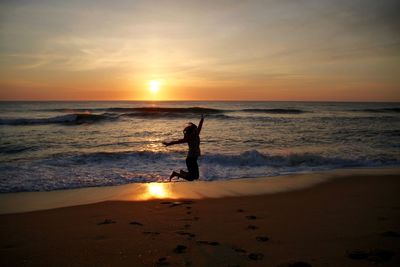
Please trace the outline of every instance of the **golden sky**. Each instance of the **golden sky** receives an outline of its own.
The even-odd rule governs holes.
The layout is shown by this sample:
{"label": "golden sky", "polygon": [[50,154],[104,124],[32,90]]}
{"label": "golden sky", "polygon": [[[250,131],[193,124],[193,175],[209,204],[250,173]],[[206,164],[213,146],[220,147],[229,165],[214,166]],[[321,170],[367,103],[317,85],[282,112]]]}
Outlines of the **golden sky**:
{"label": "golden sky", "polygon": [[[185,0],[179,1],[160,0],[156,1],[54,1],[18,1],[0,1],[0,100],[141,100],[145,99],[164,100],[303,100],[350,101],[400,101],[400,20],[398,14],[400,4],[399,0],[330,0],[198,1]],[[159,92],[150,92],[151,80],[159,82]]]}

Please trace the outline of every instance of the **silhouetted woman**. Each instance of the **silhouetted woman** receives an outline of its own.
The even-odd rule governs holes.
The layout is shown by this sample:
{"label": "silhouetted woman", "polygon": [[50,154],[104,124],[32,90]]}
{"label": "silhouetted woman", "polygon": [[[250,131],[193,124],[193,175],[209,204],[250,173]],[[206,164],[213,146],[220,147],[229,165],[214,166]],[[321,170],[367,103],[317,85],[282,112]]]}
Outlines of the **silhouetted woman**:
{"label": "silhouetted woman", "polygon": [[169,179],[171,181],[173,177],[179,177],[191,181],[195,180],[199,178],[199,168],[197,162],[198,157],[201,155],[200,148],[200,138],[199,136],[202,128],[204,117],[202,114],[198,127],[194,124],[190,122],[187,127],[183,130],[184,135],[183,139],[178,140],[169,142],[163,142],[164,145],[168,146],[178,144],[187,143],[189,150],[187,155],[186,162],[188,173],[182,170],[178,173],[173,171]]}

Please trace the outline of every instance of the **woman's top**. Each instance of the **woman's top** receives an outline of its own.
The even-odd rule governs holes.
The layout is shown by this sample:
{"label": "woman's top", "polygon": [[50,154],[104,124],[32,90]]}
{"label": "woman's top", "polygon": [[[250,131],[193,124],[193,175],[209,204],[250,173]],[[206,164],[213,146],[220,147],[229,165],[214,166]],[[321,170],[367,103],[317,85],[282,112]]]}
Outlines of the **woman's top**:
{"label": "woman's top", "polygon": [[200,146],[200,138],[197,132],[195,133],[194,133],[189,136],[187,136],[187,141],[189,149],[187,157],[198,157],[201,155]]}

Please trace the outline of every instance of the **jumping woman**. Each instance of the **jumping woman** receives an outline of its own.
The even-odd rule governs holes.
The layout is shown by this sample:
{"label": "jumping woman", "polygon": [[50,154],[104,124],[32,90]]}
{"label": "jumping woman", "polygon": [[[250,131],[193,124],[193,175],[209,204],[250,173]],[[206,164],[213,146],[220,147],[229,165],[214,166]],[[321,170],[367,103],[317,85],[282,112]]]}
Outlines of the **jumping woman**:
{"label": "jumping woman", "polygon": [[190,122],[187,127],[185,127],[183,131],[184,135],[183,139],[178,140],[169,142],[163,142],[164,145],[167,146],[178,144],[187,143],[189,148],[187,156],[186,161],[188,172],[182,170],[178,173],[173,171],[168,180],[171,181],[173,177],[179,177],[189,181],[193,181],[194,180],[199,179],[199,168],[197,162],[198,157],[201,155],[200,148],[200,137],[199,137],[202,127],[204,119],[204,115],[201,115],[201,119],[198,126]]}

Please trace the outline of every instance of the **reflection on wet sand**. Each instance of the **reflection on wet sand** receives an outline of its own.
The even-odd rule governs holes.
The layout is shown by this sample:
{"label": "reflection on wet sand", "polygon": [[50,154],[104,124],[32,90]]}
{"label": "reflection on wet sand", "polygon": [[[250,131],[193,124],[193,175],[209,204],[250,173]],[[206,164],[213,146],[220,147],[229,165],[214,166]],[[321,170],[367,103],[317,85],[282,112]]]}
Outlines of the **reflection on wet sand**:
{"label": "reflection on wet sand", "polygon": [[147,190],[144,195],[144,199],[161,198],[171,198],[171,196],[170,192],[167,187],[165,183],[148,183],[150,184],[146,184]]}

